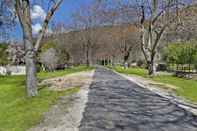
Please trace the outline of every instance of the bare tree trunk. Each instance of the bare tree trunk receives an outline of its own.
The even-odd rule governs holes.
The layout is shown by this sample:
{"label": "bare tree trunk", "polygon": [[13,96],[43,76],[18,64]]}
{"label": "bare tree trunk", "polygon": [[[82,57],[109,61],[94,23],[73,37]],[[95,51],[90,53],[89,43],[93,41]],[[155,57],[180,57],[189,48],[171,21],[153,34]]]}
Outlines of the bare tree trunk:
{"label": "bare tree trunk", "polygon": [[92,47],[89,47],[89,66],[92,66],[93,65],[92,52]]}
{"label": "bare tree trunk", "polygon": [[32,96],[36,96],[37,94],[37,85],[36,70],[36,65],[33,57],[32,56],[27,54],[25,59],[26,67],[26,85],[27,95],[31,97]]}
{"label": "bare tree trunk", "polygon": [[111,66],[114,66],[114,56],[112,56],[111,61]]}
{"label": "bare tree trunk", "polygon": [[149,65],[148,70],[148,74],[152,76],[154,76],[156,72],[156,68],[155,57],[156,51],[152,51],[150,55],[151,55],[150,60],[149,62],[148,60],[148,67]]}
{"label": "bare tree trunk", "polygon": [[154,60],[149,62],[148,63],[148,75],[153,76],[155,75],[156,71],[156,66]]}
{"label": "bare tree trunk", "polygon": [[126,52],[125,51],[124,59],[124,63],[123,61],[124,67],[126,70],[128,67],[128,58],[129,60],[130,51]]}
{"label": "bare tree trunk", "polygon": [[89,55],[89,50],[87,45],[86,50],[86,65],[89,66],[90,66]]}
{"label": "bare tree trunk", "polygon": [[[24,41],[26,54],[25,55],[26,71],[26,87],[27,95],[31,97],[34,96],[36,96],[38,92],[37,91],[37,84],[36,69],[35,54],[33,46],[33,42],[31,41],[33,41],[31,35],[27,33],[28,31],[25,31],[26,33],[24,33]],[[27,30],[29,29],[25,27]]]}

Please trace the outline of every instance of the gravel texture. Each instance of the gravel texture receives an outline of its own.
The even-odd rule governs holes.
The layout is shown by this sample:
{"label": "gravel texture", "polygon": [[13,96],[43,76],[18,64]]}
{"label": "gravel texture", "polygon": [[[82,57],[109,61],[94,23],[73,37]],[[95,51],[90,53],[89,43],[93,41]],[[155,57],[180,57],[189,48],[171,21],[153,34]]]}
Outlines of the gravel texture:
{"label": "gravel texture", "polygon": [[79,126],[79,131],[197,131],[197,117],[190,112],[180,107],[176,104],[172,102],[168,99],[161,96],[147,89],[142,87],[127,79],[109,70],[102,68],[97,68],[94,76],[94,80],[89,90],[88,96],[88,100],[80,127]]}

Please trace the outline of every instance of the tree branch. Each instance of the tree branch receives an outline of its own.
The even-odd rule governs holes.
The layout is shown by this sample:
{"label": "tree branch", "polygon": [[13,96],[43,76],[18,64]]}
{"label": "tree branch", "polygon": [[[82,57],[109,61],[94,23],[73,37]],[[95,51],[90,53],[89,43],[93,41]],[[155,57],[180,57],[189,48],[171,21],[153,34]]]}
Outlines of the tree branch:
{"label": "tree branch", "polygon": [[141,44],[141,49],[144,55],[146,62],[148,62],[148,56],[146,52],[145,45],[145,29],[143,25],[142,26],[140,38],[141,42],[140,46]]}
{"label": "tree branch", "polygon": [[38,36],[34,49],[36,52],[38,51],[41,45],[41,41],[47,29],[49,22],[52,17],[54,13],[63,1],[64,0],[60,0],[54,4],[47,14],[47,15],[42,26],[42,29]]}
{"label": "tree branch", "polygon": [[156,33],[156,39],[153,46],[152,51],[153,52],[156,48],[158,44],[161,37],[168,25],[169,24],[165,24],[160,31]]}

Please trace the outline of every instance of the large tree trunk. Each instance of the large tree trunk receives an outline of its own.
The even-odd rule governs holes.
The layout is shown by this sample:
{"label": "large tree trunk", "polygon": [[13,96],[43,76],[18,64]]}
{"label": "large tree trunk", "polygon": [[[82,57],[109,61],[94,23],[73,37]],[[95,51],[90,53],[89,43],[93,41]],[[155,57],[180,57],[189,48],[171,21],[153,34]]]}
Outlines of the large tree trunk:
{"label": "large tree trunk", "polygon": [[115,58],[116,57],[112,56],[111,61],[111,65],[114,66],[115,65],[114,62]]}
{"label": "large tree trunk", "polygon": [[152,51],[149,58],[150,58],[150,61],[147,62],[148,66],[148,74],[152,76],[154,76],[156,72],[156,68],[155,57],[156,51]]}
{"label": "large tree trunk", "polygon": [[37,94],[37,85],[36,70],[36,66],[34,58],[28,55],[27,54],[25,59],[26,65],[26,83],[27,95],[31,97],[34,96],[38,95]]}
{"label": "large tree trunk", "polygon": [[37,84],[36,69],[35,54],[33,46],[33,44],[31,36],[28,35],[31,35],[26,33],[24,37],[25,50],[26,54],[25,55],[26,71],[26,88],[27,94],[29,97],[36,96],[37,94]]}

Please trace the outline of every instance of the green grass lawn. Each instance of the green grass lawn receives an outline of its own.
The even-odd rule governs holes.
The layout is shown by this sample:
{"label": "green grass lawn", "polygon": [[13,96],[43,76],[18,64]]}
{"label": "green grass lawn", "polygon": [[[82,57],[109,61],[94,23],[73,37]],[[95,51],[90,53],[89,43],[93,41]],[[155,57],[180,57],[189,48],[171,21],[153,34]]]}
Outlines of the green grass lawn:
{"label": "green grass lawn", "polygon": [[[7,76],[5,77],[1,76],[0,79],[0,131],[24,131],[29,128],[35,125],[41,118],[43,113],[47,111],[51,105],[55,103],[57,101],[60,96],[65,95],[71,94],[76,92],[80,90],[79,89],[78,87],[71,89],[70,89],[63,91],[51,91],[45,88],[43,88],[39,91],[39,95],[36,97],[31,98],[27,98],[25,94],[25,77],[23,76]],[[78,66],[80,67],[76,67],[62,71],[52,72],[48,73],[44,72],[38,74],[39,79],[44,79],[59,76],[65,75],[71,73],[88,70],[93,69],[83,66]]]}
{"label": "green grass lawn", "polygon": [[129,74],[137,75],[141,76],[146,77],[148,72],[147,71],[147,70],[140,68],[132,68],[124,69],[124,68],[120,66],[115,66],[117,67],[108,67],[112,69],[113,69],[118,72],[120,73]]}
{"label": "green grass lawn", "polygon": [[175,85],[173,86],[179,87],[176,91],[177,95],[181,96],[193,102],[197,103],[197,81],[193,80],[189,80],[181,78],[178,78],[174,76],[167,75],[163,75],[152,77],[148,77],[147,72],[147,70],[138,68],[133,68],[125,69],[119,66],[111,68],[120,73],[128,74],[132,74],[141,76],[146,78],[149,79],[159,82],[167,84]]}

